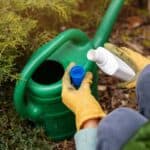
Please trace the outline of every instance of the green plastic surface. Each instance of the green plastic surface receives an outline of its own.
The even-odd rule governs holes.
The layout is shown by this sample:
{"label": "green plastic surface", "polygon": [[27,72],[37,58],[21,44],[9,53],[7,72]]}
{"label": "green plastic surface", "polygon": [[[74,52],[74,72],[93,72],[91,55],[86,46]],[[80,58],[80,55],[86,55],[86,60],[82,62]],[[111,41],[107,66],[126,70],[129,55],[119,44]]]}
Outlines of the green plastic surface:
{"label": "green plastic surface", "polygon": [[72,137],[76,130],[75,127],[75,122],[73,113],[68,110],[61,101],[61,93],[62,85],[61,80],[64,72],[69,63],[73,62],[84,67],[86,71],[90,71],[94,74],[94,79],[92,87],[92,93],[97,97],[97,92],[98,76],[96,64],[88,61],[86,55],[89,49],[98,47],[103,45],[108,39],[110,33],[117,17],[120,9],[123,4],[124,0],[112,0],[107,12],[103,19],[102,23],[99,27],[93,40],[90,40],[85,33],[77,29],[70,29],[66,31],[61,33],[55,38],[38,49],[31,57],[21,72],[20,79],[17,81],[14,93],[14,104],[17,112],[23,117],[29,119],[33,121],[38,125],[42,126],[45,130],[47,135],[54,141],[66,139]]}

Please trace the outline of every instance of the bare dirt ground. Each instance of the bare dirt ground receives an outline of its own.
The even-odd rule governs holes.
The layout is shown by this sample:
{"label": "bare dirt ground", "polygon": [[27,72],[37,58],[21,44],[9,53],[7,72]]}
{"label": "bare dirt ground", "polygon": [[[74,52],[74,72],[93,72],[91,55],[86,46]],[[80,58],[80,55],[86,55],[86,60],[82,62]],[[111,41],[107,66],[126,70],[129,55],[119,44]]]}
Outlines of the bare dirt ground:
{"label": "bare dirt ground", "polygon": [[[12,96],[13,86],[8,84],[0,87],[0,150],[26,150],[24,149],[32,150],[36,149],[37,150],[46,150],[50,149],[57,150],[74,150],[75,148],[73,140],[67,141],[63,141],[58,143],[54,143],[50,142],[41,129],[36,129],[32,123],[26,120],[20,120],[19,116],[15,112],[12,101]],[[138,10],[134,11],[134,9],[128,8],[128,11],[124,8],[120,16],[111,36],[110,41],[120,46],[124,45],[133,49],[145,55],[150,55],[150,24],[148,15],[143,11]],[[118,79],[105,75],[101,72],[99,72],[99,83],[98,87],[100,104],[101,104],[104,110],[108,113],[117,108],[122,106],[129,107],[134,108],[132,109],[137,109],[136,99],[135,94],[135,89],[121,89],[117,88],[117,84],[121,82]],[[126,11],[126,13],[123,12]]]}

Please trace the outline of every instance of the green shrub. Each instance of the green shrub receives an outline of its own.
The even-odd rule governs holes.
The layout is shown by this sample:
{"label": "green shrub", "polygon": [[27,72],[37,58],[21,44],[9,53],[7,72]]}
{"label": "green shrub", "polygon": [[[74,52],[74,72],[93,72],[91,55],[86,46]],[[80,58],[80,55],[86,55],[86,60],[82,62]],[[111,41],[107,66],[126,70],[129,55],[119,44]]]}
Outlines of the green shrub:
{"label": "green shrub", "polygon": [[28,40],[27,39],[29,35],[29,33],[34,27],[35,29],[36,22],[27,18],[25,19],[22,18],[14,13],[15,12],[1,10],[0,13],[0,83],[3,82],[7,81],[8,79],[16,77],[15,73],[14,75],[15,67],[15,63],[14,61],[17,57],[22,55],[22,48],[23,50],[28,42]]}
{"label": "green shrub", "polygon": [[11,80],[17,78],[16,73],[21,71],[17,68],[22,68],[26,60],[32,52],[36,50],[40,46],[44,43],[50,40],[54,37],[60,32],[68,28],[79,28],[85,31],[91,35],[93,34],[95,28],[96,28],[103,13],[103,11],[107,4],[108,0],[99,1],[95,0],[91,1],[91,0],[35,0],[0,0],[0,60],[0,84],[6,81]]}

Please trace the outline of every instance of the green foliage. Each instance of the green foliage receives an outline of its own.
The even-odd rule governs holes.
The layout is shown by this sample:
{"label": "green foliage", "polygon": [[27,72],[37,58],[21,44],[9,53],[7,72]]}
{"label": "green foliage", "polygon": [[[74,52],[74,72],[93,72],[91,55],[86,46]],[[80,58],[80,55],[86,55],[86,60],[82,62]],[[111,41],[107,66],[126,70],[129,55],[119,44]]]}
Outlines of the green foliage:
{"label": "green foliage", "polygon": [[15,58],[21,55],[21,49],[24,49],[28,41],[27,40],[28,34],[35,26],[36,22],[27,18],[25,19],[24,19],[17,15],[13,12],[9,11],[4,12],[6,11],[3,9],[1,9],[0,14],[0,55],[0,83],[8,80],[9,77],[14,78],[15,76],[15,74],[13,74],[15,64],[14,62]]}
{"label": "green foliage", "polygon": [[87,32],[91,35],[93,34],[94,30],[97,26],[105,8],[107,6],[108,0],[99,1],[95,0],[92,1],[90,0],[34,0],[0,0],[0,20],[1,18],[0,25],[0,84],[4,82],[17,77],[16,73],[21,71],[16,68],[22,68],[26,60],[29,56],[35,50],[44,43],[50,40],[54,37],[60,32],[68,28],[79,28]]}

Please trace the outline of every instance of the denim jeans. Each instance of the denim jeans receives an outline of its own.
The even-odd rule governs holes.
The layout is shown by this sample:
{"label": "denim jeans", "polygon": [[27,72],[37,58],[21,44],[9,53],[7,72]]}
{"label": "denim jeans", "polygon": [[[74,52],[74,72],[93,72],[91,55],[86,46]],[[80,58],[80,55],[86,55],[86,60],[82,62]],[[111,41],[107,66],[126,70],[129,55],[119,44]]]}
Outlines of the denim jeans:
{"label": "denim jeans", "polygon": [[136,132],[141,126],[147,122],[150,117],[150,64],[143,69],[143,70],[139,76],[137,83],[136,90],[137,100],[139,108],[139,112],[136,111],[129,108],[119,108],[110,113],[109,115],[102,120],[101,121],[98,128],[97,137],[98,141],[97,146],[97,150],[121,150],[122,145],[126,144],[128,141]]}

